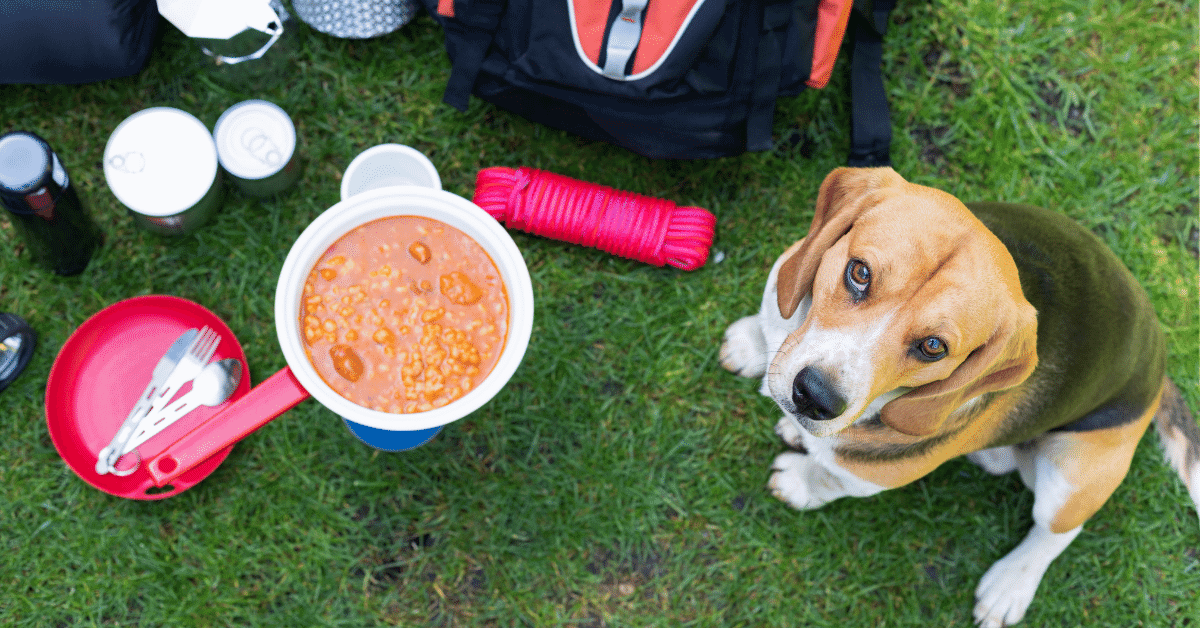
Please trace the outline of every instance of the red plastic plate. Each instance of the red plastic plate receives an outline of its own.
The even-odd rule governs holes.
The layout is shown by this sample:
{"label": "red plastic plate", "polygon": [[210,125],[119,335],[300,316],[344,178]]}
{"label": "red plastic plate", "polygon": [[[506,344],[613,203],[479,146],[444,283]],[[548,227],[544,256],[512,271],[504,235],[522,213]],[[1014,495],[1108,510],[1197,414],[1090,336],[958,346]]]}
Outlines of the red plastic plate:
{"label": "red plastic plate", "polygon": [[[99,474],[94,470],[98,452],[108,444],[145,387],[158,360],[176,338],[187,329],[209,326],[220,334],[221,340],[212,359],[237,358],[242,362],[242,379],[227,404],[250,391],[250,377],[244,351],[227,325],[205,307],[183,298],[161,295],[130,298],[110,305],[85,321],[64,344],[51,369],[46,390],[46,415],[50,435],[61,457],[82,480],[106,493],[131,499],[154,500],[174,496],[201,481],[219,466],[232,448],[232,444],[159,489],[143,463],[130,475]],[[201,406],[144,443],[137,449],[142,461],[149,461],[210,416],[222,409],[224,405],[215,407]],[[137,458],[133,452],[123,457],[119,466],[124,468]]]}

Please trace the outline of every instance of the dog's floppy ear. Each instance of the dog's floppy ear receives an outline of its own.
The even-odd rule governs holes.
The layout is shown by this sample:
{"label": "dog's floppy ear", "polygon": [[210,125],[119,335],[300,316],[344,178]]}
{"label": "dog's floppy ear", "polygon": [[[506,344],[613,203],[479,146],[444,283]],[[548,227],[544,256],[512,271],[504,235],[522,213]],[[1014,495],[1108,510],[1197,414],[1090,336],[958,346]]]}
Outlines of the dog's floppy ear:
{"label": "dog's floppy ear", "polygon": [[777,297],[780,314],[786,319],[791,317],[802,299],[811,289],[821,257],[837,240],[847,233],[860,214],[871,205],[866,198],[872,192],[886,187],[903,183],[904,179],[890,168],[838,168],[827,175],[820,188],[817,199],[814,219],[802,244],[780,266],[777,281]]}
{"label": "dog's floppy ear", "polygon": [[914,436],[925,436],[935,433],[949,417],[951,413],[963,403],[979,395],[1005,389],[1020,384],[1032,373],[1037,364],[1037,322],[1035,308],[1022,298],[984,344],[974,350],[947,378],[929,383],[912,390],[884,406],[880,413],[881,420],[895,431]]}

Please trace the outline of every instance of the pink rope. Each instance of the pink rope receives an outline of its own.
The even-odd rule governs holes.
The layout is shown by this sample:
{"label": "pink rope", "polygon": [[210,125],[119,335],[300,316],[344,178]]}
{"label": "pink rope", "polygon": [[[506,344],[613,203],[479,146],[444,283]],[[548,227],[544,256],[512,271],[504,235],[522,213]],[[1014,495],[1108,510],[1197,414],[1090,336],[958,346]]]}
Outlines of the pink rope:
{"label": "pink rope", "polygon": [[659,266],[666,264],[685,270],[693,270],[705,264],[711,247],[716,219],[713,214],[700,207],[678,207],[671,201],[638,195],[536,169],[492,167],[478,172],[474,202],[497,220],[516,230],[598,249],[619,256]]}

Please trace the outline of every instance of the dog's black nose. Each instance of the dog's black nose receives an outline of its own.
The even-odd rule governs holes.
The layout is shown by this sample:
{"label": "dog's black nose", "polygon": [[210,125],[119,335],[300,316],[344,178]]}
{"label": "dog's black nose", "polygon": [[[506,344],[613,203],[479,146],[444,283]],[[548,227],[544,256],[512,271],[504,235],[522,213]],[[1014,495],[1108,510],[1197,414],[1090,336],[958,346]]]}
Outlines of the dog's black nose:
{"label": "dog's black nose", "polygon": [[829,420],[841,415],[846,409],[846,400],[832,388],[822,372],[812,367],[805,367],[794,379],[792,395],[792,399],[796,406],[797,412],[817,420]]}

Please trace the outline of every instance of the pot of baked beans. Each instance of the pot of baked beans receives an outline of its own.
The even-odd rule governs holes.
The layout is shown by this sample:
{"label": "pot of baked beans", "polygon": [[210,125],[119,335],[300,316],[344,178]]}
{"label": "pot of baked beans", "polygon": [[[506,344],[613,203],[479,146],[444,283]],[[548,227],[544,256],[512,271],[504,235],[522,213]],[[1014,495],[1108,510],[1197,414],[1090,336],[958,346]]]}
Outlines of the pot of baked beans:
{"label": "pot of baked beans", "polygon": [[378,450],[397,451],[423,444],[445,425],[477,411],[505,386],[523,359],[533,327],[533,293],[527,266],[511,237],[497,221],[471,202],[450,192],[418,186],[396,186],[365,192],[341,201],[317,217],[295,241],[282,267],[275,296],[276,334],[288,365],[147,463],[159,487],[310,397],[338,415],[359,439]]}

